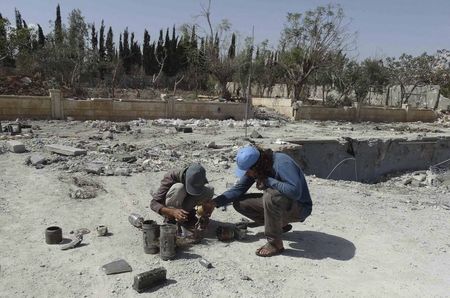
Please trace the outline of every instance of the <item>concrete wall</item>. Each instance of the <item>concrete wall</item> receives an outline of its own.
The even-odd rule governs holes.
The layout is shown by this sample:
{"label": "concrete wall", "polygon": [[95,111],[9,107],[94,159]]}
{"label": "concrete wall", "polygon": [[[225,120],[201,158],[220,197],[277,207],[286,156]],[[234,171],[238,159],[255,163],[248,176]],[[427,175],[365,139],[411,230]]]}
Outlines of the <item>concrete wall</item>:
{"label": "concrete wall", "polygon": [[22,96],[0,95],[0,120],[14,120],[18,118],[51,119],[52,113],[51,105],[51,101],[50,97],[44,96]]}
{"label": "concrete wall", "polygon": [[323,121],[332,120],[355,121],[356,117],[356,109],[351,107],[339,108],[334,108],[319,106],[300,106],[297,110],[295,114],[295,120],[316,120]]}
{"label": "concrete wall", "polygon": [[294,113],[293,109],[291,105],[291,99],[287,98],[267,98],[253,97],[252,100],[252,105],[255,106],[262,106],[274,109],[276,111],[279,113],[288,117],[293,117]]}
{"label": "concrete wall", "polygon": [[[107,99],[79,100],[63,99],[60,90],[50,90],[50,97],[4,96],[0,96],[0,120],[14,120],[18,118],[47,119],[65,119],[68,117],[72,117],[77,120],[100,120],[125,121],[140,118],[150,119],[165,118],[179,118],[183,119],[196,118],[223,119],[234,118],[232,119],[241,120],[245,118],[245,103],[198,102],[178,101],[171,99],[166,101],[156,100],[117,100]],[[249,109],[249,119],[253,116],[252,109]]]}
{"label": "concrete wall", "polygon": [[356,122],[360,121],[383,122],[413,122],[417,121],[428,122],[433,122],[437,119],[437,115],[433,110],[419,109],[414,109],[409,107],[401,108],[388,108],[380,107],[362,106],[356,105],[356,107],[352,107],[334,108],[318,106],[299,106],[295,115],[295,120],[316,120],[349,121]]}
{"label": "concrete wall", "polygon": [[377,182],[384,176],[388,174],[420,170],[426,170],[431,166],[437,164],[450,158],[450,137],[432,137],[416,140],[392,139],[359,140],[349,139],[340,141],[336,140],[287,140],[299,146],[286,149],[291,156],[298,162],[306,174],[313,174],[319,177],[340,180],[347,180],[367,182]]}
{"label": "concrete wall", "polygon": [[[220,119],[220,120],[232,118],[236,120],[241,120],[245,118],[245,104],[239,103],[219,103],[203,102],[175,101],[174,105],[173,118],[186,119],[194,118],[199,119],[203,119],[207,118],[212,119]],[[251,118],[253,115],[250,108],[248,117]]]}
{"label": "concrete wall", "polygon": [[131,100],[115,101],[110,99],[82,100],[73,100],[63,99],[64,117],[73,117],[74,119],[85,120],[104,120],[123,121],[140,118],[150,119],[165,118],[167,114],[166,107],[167,103],[160,101],[135,101]]}

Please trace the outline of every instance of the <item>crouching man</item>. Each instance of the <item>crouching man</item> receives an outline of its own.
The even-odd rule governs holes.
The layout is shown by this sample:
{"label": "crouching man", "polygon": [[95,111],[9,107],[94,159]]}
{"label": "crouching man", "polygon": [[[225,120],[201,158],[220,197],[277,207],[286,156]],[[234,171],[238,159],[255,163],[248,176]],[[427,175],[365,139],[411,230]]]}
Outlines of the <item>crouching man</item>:
{"label": "crouching man", "polygon": [[198,220],[196,216],[195,206],[204,204],[211,201],[214,193],[214,188],[208,185],[208,181],[206,177],[206,170],[199,164],[191,164],[189,167],[170,171],[166,173],[161,181],[159,189],[153,194],[153,198],[150,203],[151,209],[164,217],[164,222],[173,223],[177,223],[189,230],[193,230]]}
{"label": "crouching man", "polygon": [[[303,222],[312,212],[312,202],[306,180],[302,171],[295,161],[286,154],[251,146],[246,146],[239,150],[236,157],[237,167],[236,175],[242,178],[234,186],[222,194],[214,198],[212,202],[207,204],[208,212],[212,212],[213,208],[226,205],[232,202],[236,211],[255,221],[255,225],[264,225],[267,243],[255,251],[258,256],[269,257],[285,251],[282,240],[282,233],[289,231],[292,227],[289,222]],[[245,194],[255,182],[258,189],[263,190],[261,195]]]}

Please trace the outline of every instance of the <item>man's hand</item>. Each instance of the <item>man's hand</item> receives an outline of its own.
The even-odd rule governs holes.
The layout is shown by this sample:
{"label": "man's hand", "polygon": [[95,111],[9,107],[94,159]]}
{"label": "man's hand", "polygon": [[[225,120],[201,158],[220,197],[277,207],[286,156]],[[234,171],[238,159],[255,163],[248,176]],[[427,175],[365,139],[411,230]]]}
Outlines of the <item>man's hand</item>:
{"label": "man's hand", "polygon": [[263,180],[257,180],[256,183],[256,188],[259,190],[264,190],[268,188]]}
{"label": "man's hand", "polygon": [[174,218],[176,220],[180,222],[186,221],[188,218],[188,216],[189,212],[188,212],[183,209],[173,208],[169,208],[165,207],[161,210],[163,214],[170,218]]}
{"label": "man's hand", "polygon": [[216,203],[212,200],[210,200],[206,202],[202,204],[202,205],[204,216],[209,217],[210,217],[213,212],[215,207],[216,207]]}

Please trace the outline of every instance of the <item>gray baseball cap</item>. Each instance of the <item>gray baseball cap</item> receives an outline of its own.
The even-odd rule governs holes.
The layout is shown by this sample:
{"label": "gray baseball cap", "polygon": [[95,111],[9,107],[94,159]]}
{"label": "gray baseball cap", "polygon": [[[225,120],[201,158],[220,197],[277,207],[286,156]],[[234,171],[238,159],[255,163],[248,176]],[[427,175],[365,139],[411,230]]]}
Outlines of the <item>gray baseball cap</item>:
{"label": "gray baseball cap", "polygon": [[189,166],[186,171],[185,179],[186,181],[185,185],[187,193],[191,195],[196,196],[202,194],[204,190],[204,186],[209,182],[206,178],[206,172],[204,168],[200,164],[194,163]]}

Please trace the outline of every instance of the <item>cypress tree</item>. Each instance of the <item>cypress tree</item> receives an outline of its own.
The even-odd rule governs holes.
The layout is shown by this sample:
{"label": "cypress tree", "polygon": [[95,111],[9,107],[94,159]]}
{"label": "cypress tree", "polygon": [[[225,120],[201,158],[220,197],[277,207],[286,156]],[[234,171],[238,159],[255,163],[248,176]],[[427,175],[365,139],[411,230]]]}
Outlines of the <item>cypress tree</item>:
{"label": "cypress tree", "polygon": [[231,43],[228,52],[228,56],[230,59],[234,59],[236,54],[236,37],[234,32],[232,35]]}
{"label": "cypress tree", "polygon": [[126,73],[129,73],[131,68],[131,64],[130,61],[131,55],[129,41],[129,36],[128,29],[127,27],[124,31],[123,36],[123,65]]}
{"label": "cypress tree", "polygon": [[40,47],[43,47],[45,44],[45,37],[42,29],[40,25],[38,23],[38,43]]}
{"label": "cypress tree", "polygon": [[22,20],[23,27],[24,29],[28,29],[28,26],[25,20]]}
{"label": "cypress tree", "polygon": [[156,42],[153,42],[150,47],[149,55],[150,55],[149,61],[150,69],[150,75],[156,74],[159,70],[159,65],[157,61],[156,60]]}
{"label": "cypress tree", "polygon": [[100,29],[99,34],[99,55],[102,61],[104,59],[105,55],[105,40],[104,31],[105,27],[104,24],[104,20],[102,20]]}
{"label": "cypress tree", "polygon": [[91,38],[92,50],[96,51],[98,44],[98,40],[97,33],[95,29],[95,24],[94,22],[91,26]]}
{"label": "cypress tree", "polygon": [[191,46],[193,49],[197,49],[198,44],[197,43],[197,38],[195,28],[195,24],[192,29],[191,39],[190,42]]}
{"label": "cypress tree", "polygon": [[150,64],[152,52],[151,54],[150,49],[150,36],[147,30],[145,29],[144,33],[143,48],[143,68],[146,75],[150,75],[151,73],[151,66]]}
{"label": "cypress tree", "polygon": [[111,62],[114,59],[115,53],[113,38],[113,32],[111,26],[110,26],[107,34],[105,48],[106,46],[106,53],[107,61]]}
{"label": "cypress tree", "polygon": [[128,29],[127,27],[124,31],[123,36],[123,56],[124,58],[129,57],[130,53],[129,40],[129,36]]}
{"label": "cypress tree", "polygon": [[2,57],[6,55],[7,53],[7,37],[6,24],[7,20],[3,18],[1,14],[0,15],[0,56]]}
{"label": "cypress tree", "polygon": [[122,39],[122,35],[120,32],[119,39],[119,58],[122,59],[123,59],[123,46]]}
{"label": "cypress tree", "polygon": [[62,25],[60,9],[60,5],[58,3],[56,11],[56,16],[54,32],[55,36],[56,43],[62,43],[63,39]]}
{"label": "cypress tree", "polygon": [[20,13],[18,9],[16,7],[15,10],[15,15],[16,25],[16,29],[20,30],[21,29],[23,28],[23,21]]}
{"label": "cypress tree", "polygon": [[164,50],[165,52],[164,46],[163,35],[163,31],[161,28],[158,41],[156,48],[156,55],[158,59],[159,62],[162,63],[162,59],[164,58]]}

